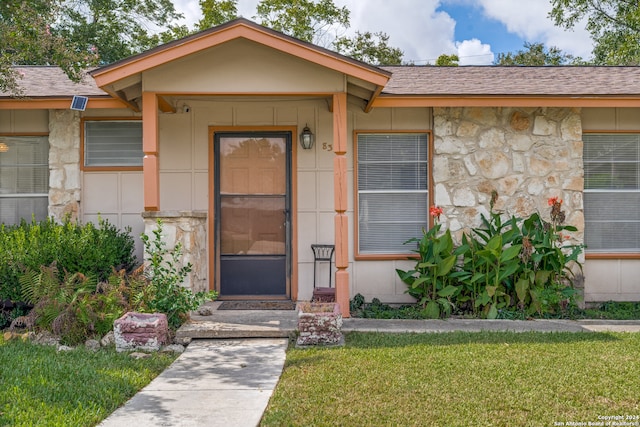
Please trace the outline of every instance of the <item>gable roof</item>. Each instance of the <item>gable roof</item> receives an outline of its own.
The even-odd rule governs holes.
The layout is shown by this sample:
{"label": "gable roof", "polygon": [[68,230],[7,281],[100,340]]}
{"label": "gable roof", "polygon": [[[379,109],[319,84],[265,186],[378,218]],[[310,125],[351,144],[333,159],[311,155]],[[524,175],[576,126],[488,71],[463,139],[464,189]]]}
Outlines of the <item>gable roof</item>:
{"label": "gable roof", "polygon": [[386,83],[390,77],[390,73],[382,69],[310,43],[305,42],[263,26],[244,18],[238,18],[221,25],[207,29],[187,37],[170,42],[147,51],[96,69],[89,73],[97,80],[98,86],[103,86],[136,73],[158,66],[166,62],[175,60],[236,38],[245,38],[288,53],[303,59],[326,66],[380,85]]}
{"label": "gable roof", "polygon": [[369,104],[382,89],[391,77],[391,73],[382,69],[348,57],[318,46],[302,41],[265,27],[243,18],[239,18],[221,25],[205,30],[182,39],[176,40],[142,53],[89,72],[95,79],[98,86],[113,96],[121,99],[135,108],[141,95],[141,73],[225,43],[235,39],[245,39],[326,68],[342,73],[347,76],[347,83],[359,93]]}

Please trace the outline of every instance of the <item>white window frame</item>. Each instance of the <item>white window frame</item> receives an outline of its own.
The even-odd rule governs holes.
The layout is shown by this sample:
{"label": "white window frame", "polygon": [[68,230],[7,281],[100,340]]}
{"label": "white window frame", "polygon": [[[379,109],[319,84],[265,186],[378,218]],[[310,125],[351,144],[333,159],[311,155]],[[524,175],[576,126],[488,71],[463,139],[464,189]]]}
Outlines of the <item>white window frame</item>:
{"label": "white window frame", "polygon": [[[23,149],[20,144],[30,143],[39,145],[38,149],[46,153],[40,161],[35,160],[35,152],[33,153],[31,162],[16,163],[12,165],[4,164],[0,165],[0,173],[15,170],[15,183],[16,191],[12,191],[3,184],[0,177],[0,203],[2,208],[7,209],[11,200],[16,201],[23,201],[44,204],[43,209],[40,215],[32,210],[27,213],[21,213],[19,205],[15,207],[16,211],[11,222],[8,222],[8,217],[2,215],[2,209],[0,209],[0,222],[9,225],[19,224],[22,219],[30,223],[34,219],[37,221],[45,220],[48,215],[49,165],[49,144],[48,135],[44,134],[22,135],[7,135],[0,135],[0,156],[14,154],[16,150]],[[33,179],[35,179],[35,174],[39,173],[44,181],[40,192],[36,192],[34,188],[29,191],[25,188],[20,189],[20,168],[29,169]]]}
{"label": "white window frame", "polygon": [[[584,203],[586,255],[593,257],[601,256],[608,257],[620,257],[640,255],[640,214],[635,218],[629,218],[629,212],[638,211],[638,206],[633,200],[640,200],[640,131],[628,132],[613,132],[595,131],[583,133],[584,154],[583,158],[585,182],[584,191]],[[597,165],[606,165],[611,164],[612,171],[616,164],[627,168],[626,174],[636,182],[615,186],[613,182],[596,185],[595,176]],[[590,153],[596,149],[588,145],[594,144],[622,143],[624,138],[631,143],[634,138],[637,145],[634,152],[626,153],[620,158],[591,158]],[[607,235],[612,237],[606,241],[610,243],[607,247],[599,246],[595,238],[590,238],[590,230],[600,227],[598,235]],[[621,201],[622,205],[612,205],[605,200],[608,195]],[[621,233],[618,239],[611,231]],[[629,232],[624,230],[635,230],[639,232]],[[621,246],[614,245],[622,241]],[[591,204],[595,205],[592,212]],[[630,202],[626,206],[623,202]],[[611,230],[607,231],[608,226]],[[600,201],[594,200],[600,198]]]}
{"label": "white window frame", "polygon": [[[142,121],[138,119],[126,118],[84,118],[82,125],[82,164],[84,170],[142,170],[143,156]],[[126,140],[117,136],[107,134],[91,135],[93,131],[90,127],[94,124],[98,124],[107,125],[111,124],[115,127],[123,123],[136,124],[135,128],[140,134],[132,136],[127,136]],[[116,147],[119,149],[114,149],[112,153],[127,153],[127,155],[120,158],[115,158],[106,160],[98,158],[92,155],[98,137],[103,140],[99,142],[106,148]]]}
{"label": "white window frame", "polygon": [[[404,259],[415,254],[412,246],[402,244],[409,239],[421,236],[423,228],[428,229],[430,225],[429,208],[432,199],[431,182],[431,132],[423,130],[413,131],[356,131],[354,137],[355,228],[355,258],[360,260],[371,259]],[[385,184],[382,188],[372,188],[370,183],[363,184],[358,176],[364,173],[364,166],[375,168],[376,163],[393,170],[396,165],[401,169],[406,166],[415,166],[413,173],[423,173],[420,168],[424,168],[424,176],[420,176],[420,188],[391,188]],[[388,158],[374,159],[374,154],[370,160],[361,158],[363,154],[363,144],[386,143],[392,146],[393,142],[404,138],[412,138],[417,143],[424,143],[423,147],[414,153],[420,153],[427,158],[411,160],[401,155],[394,159],[392,150]],[[366,207],[368,197],[384,196],[386,195],[398,199],[406,197],[414,199],[413,209],[404,209],[403,205],[389,204],[389,210],[383,219],[373,217]],[[382,230],[380,234],[388,237],[377,239],[368,234],[368,230]],[[403,177],[401,172],[397,180],[390,179],[391,187],[396,183],[401,183]],[[392,217],[395,213],[399,214],[397,220]]]}

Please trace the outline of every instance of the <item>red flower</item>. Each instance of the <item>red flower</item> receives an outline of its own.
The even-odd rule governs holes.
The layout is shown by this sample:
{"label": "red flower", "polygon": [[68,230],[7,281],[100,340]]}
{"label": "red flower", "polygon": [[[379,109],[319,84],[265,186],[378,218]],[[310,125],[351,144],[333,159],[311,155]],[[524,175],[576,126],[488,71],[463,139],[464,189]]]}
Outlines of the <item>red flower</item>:
{"label": "red flower", "polygon": [[549,206],[553,206],[557,204],[560,205],[563,203],[563,200],[558,198],[559,197],[552,197],[548,199],[548,204]]}
{"label": "red flower", "polygon": [[443,209],[439,207],[435,206],[432,206],[429,210],[429,214],[433,217],[439,220],[440,216],[443,212]]}

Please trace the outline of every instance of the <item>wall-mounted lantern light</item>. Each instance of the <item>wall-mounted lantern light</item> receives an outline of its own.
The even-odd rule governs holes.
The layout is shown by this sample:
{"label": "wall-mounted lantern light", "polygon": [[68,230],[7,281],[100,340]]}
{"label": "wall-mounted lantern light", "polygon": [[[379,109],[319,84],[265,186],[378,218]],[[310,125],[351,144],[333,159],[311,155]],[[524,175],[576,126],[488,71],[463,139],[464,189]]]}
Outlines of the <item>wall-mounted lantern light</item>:
{"label": "wall-mounted lantern light", "polygon": [[305,125],[301,134],[300,135],[300,143],[303,149],[307,150],[312,148],[314,143],[314,135],[311,131],[307,125]]}
{"label": "wall-mounted lantern light", "polygon": [[9,149],[8,145],[2,142],[0,142],[0,153],[3,153],[8,151]]}

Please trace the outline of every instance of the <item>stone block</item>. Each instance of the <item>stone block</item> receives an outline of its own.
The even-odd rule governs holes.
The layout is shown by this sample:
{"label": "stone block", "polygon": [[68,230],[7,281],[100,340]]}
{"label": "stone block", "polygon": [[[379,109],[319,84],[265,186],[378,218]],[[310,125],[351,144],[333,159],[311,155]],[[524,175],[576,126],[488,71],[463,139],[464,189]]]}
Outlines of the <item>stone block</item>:
{"label": "stone block", "polygon": [[297,340],[296,345],[301,347],[313,345],[340,345],[344,342],[344,338],[341,329],[343,322],[339,303],[323,303],[305,302],[298,304],[298,326],[299,336]]}
{"label": "stone block", "polygon": [[156,351],[169,342],[168,322],[165,314],[159,313],[148,314],[144,313],[128,312],[114,322],[114,335],[117,352],[133,350]]}

